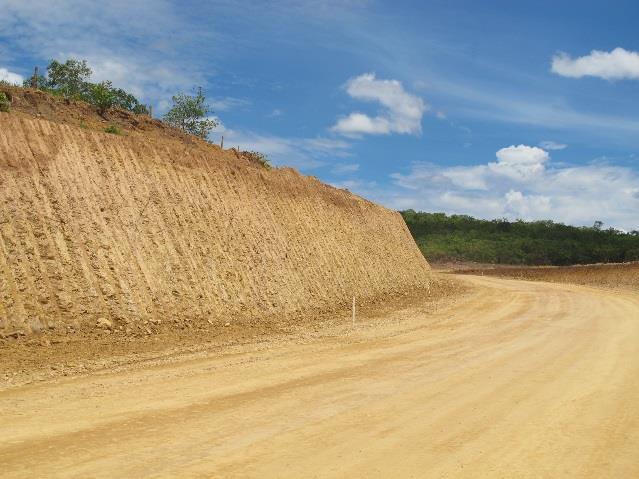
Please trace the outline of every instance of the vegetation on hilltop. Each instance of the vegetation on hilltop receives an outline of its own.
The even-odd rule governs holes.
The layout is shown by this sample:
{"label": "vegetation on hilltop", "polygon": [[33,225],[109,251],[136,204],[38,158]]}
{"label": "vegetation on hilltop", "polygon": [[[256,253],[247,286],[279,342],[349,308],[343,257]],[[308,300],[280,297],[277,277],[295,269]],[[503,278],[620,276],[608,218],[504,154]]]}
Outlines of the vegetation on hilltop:
{"label": "vegetation on hilltop", "polygon": [[[23,82],[23,87],[29,87],[44,91],[56,96],[61,96],[68,100],[79,100],[84,101],[94,106],[99,115],[104,116],[111,109],[118,108],[138,114],[150,115],[150,107],[143,104],[132,94],[120,88],[114,87],[111,81],[107,80],[97,83],[93,83],[88,80],[93,73],[86,60],[79,60],[70,58],[63,63],[53,59],[47,67],[47,75],[39,75],[37,68],[32,76]],[[207,104],[201,88],[199,88],[197,94],[192,96],[180,93],[172,97],[173,105],[163,118],[166,123],[187,133],[206,139],[211,131],[218,123],[217,119],[210,117],[213,112]],[[0,97],[0,108],[3,105]]]}
{"label": "vegetation on hilltop", "polygon": [[632,231],[627,233],[612,228],[604,229],[601,222],[597,222],[591,227],[575,227],[549,221],[534,221],[480,220],[464,215],[447,215],[443,213],[430,213],[409,210],[401,212],[418,246],[427,259],[432,262],[456,260],[500,264],[527,265],[563,265],[639,261],[639,231]]}
{"label": "vegetation on hilltop", "polygon": [[85,101],[95,106],[99,114],[104,115],[110,108],[121,108],[139,114],[149,114],[148,106],[144,105],[133,95],[120,88],[113,87],[111,80],[98,83],[92,83],[88,81],[93,72],[85,60],[68,59],[64,64],[54,59],[48,64],[46,77],[37,73],[23,82],[23,86],[36,88],[67,99]]}
{"label": "vegetation on hilltop", "polygon": [[[71,104],[71,100],[86,102],[105,120],[116,121],[105,128],[100,128],[105,132],[118,135],[122,134],[127,125],[117,124],[118,115],[106,115],[114,109],[121,109],[135,114],[150,115],[151,107],[143,104],[133,95],[122,89],[114,87],[110,79],[95,84],[89,81],[93,72],[86,60],[81,60],[70,58],[63,63],[53,59],[47,67],[45,75],[41,75],[36,67],[34,74],[23,82],[22,87],[0,80],[0,87],[7,86],[11,88],[6,91],[0,91],[0,111],[9,112],[12,106],[11,89],[35,89],[57,97],[62,97],[67,105]],[[193,95],[178,93],[172,97],[173,104],[162,118],[163,122],[188,134],[207,140],[210,132],[220,123],[207,103],[202,88],[198,88],[197,93]],[[253,151],[240,151],[238,146],[236,152],[237,156],[268,169],[272,166],[265,154]],[[79,123],[80,128],[88,128],[87,123],[82,118]]]}

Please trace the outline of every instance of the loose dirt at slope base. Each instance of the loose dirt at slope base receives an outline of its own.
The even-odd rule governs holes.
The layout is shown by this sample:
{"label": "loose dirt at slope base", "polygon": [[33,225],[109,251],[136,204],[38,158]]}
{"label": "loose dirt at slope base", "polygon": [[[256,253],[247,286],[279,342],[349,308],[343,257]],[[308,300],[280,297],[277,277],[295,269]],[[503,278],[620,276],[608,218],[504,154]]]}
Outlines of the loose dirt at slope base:
{"label": "loose dirt at slope base", "polygon": [[247,347],[227,354],[183,359],[170,364],[53,381],[0,392],[0,465],[3,478],[60,477],[104,478],[139,477],[473,477],[624,478],[639,477],[639,382],[639,293],[469,276],[462,279],[474,288],[464,299],[429,314],[417,307],[403,311],[401,320],[381,322],[375,327],[352,329],[348,335],[303,344],[288,342],[269,348]]}

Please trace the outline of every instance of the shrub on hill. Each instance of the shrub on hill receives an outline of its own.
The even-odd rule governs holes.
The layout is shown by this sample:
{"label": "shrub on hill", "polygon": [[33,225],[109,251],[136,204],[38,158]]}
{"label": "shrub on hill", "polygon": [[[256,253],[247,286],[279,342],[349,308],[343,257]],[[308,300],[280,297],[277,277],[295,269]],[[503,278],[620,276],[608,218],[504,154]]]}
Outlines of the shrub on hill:
{"label": "shrub on hill", "polygon": [[240,151],[240,155],[245,158],[249,161],[260,165],[270,170],[271,166],[270,161],[266,155],[262,153],[254,151]]}
{"label": "shrub on hill", "polygon": [[0,93],[0,111],[5,112],[9,112],[11,107],[11,104],[9,99],[6,94],[7,93],[1,92]]}
{"label": "shrub on hill", "polygon": [[103,130],[107,133],[118,135],[122,135],[122,131],[115,125],[110,125]]}

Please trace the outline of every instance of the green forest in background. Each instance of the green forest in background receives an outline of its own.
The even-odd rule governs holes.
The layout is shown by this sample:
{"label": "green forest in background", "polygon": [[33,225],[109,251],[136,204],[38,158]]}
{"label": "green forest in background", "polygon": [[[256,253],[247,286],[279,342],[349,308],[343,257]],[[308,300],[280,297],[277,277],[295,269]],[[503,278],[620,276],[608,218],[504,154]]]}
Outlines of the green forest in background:
{"label": "green forest in background", "polygon": [[563,265],[635,261],[639,260],[639,231],[624,232],[611,228],[604,228],[602,222],[597,222],[591,227],[575,227],[549,221],[532,221],[482,220],[464,215],[447,215],[443,213],[430,213],[407,210],[401,213],[419,248],[430,262],[459,261],[468,261],[484,263],[521,265]]}

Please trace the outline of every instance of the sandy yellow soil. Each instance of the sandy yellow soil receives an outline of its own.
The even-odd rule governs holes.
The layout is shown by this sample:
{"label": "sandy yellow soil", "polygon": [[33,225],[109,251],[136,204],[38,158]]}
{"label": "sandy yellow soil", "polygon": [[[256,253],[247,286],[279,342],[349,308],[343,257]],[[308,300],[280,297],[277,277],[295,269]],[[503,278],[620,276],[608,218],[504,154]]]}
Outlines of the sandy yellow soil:
{"label": "sandy yellow soil", "polygon": [[[342,309],[355,297],[368,301],[429,285],[429,269],[400,214],[287,168],[265,169],[240,156],[236,150],[223,150],[214,145],[164,135],[164,129],[118,135],[49,120],[13,110],[0,115],[0,341],[51,331],[87,334],[108,330],[123,340],[140,335],[153,336],[168,330],[218,328],[254,319],[258,326],[281,318]],[[36,106],[52,106],[36,100]]]}
{"label": "sandy yellow soil", "polygon": [[58,378],[0,391],[0,469],[3,478],[62,477],[102,478],[125,477],[348,477],[639,478],[639,294],[634,292],[467,276],[472,289],[463,299],[434,311],[416,306],[393,313],[371,325],[344,329],[343,334],[310,341],[286,341],[268,346],[246,345],[227,352],[178,357],[171,361],[70,378]]}

